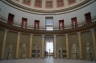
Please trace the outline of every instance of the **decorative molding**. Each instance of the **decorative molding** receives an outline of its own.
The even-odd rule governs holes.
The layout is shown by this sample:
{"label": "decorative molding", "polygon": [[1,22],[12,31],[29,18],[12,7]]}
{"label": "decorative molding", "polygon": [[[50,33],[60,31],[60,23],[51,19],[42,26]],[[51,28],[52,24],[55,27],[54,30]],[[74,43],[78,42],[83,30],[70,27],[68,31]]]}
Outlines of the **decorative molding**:
{"label": "decorative molding", "polygon": [[9,29],[10,30],[14,30],[20,32],[30,33],[35,34],[47,34],[45,35],[49,34],[47,35],[55,34],[59,34],[72,33],[81,31],[82,32],[86,30],[88,30],[92,28],[96,28],[96,22],[94,22],[89,24],[83,25],[85,26],[78,27],[74,29],[71,28],[71,29],[57,30],[50,31],[42,30],[38,30],[30,29],[26,29],[19,27],[11,25],[8,25],[8,24],[1,21],[0,22],[0,28]]}
{"label": "decorative molding", "polygon": [[8,5],[16,9],[26,12],[34,14],[38,14],[43,15],[41,14],[46,15],[51,15],[62,14],[67,13],[78,10],[85,7],[86,6],[96,1],[96,0],[87,0],[77,5],[73,6],[69,8],[62,9],[58,10],[47,11],[34,9],[29,8],[22,5],[16,4],[17,3],[10,1],[12,0],[3,0],[1,1]]}

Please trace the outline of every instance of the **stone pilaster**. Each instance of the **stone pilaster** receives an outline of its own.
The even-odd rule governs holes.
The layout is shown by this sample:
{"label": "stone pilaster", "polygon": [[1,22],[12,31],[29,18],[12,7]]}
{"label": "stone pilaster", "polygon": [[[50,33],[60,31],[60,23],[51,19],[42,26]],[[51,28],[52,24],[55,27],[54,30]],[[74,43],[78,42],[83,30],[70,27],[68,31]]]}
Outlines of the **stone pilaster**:
{"label": "stone pilaster", "polygon": [[1,58],[4,59],[4,55],[5,51],[6,41],[8,30],[5,30],[4,36],[2,49],[2,53]]}
{"label": "stone pilaster", "polygon": [[56,52],[57,54],[56,49],[56,35],[54,35],[54,56],[56,59],[57,55]]}
{"label": "stone pilaster", "polygon": [[64,35],[66,36],[66,49],[67,53],[66,51],[67,57],[68,59],[69,57],[69,43],[68,38],[68,34]]}
{"label": "stone pilaster", "polygon": [[80,59],[83,59],[83,55],[82,48],[83,50],[82,45],[81,36],[81,32],[77,32],[79,45],[80,55]]}
{"label": "stone pilaster", "polygon": [[95,59],[96,59],[96,41],[95,30],[93,29],[91,29],[91,31],[93,42],[93,47]]}
{"label": "stone pilaster", "polygon": [[44,47],[45,43],[45,35],[42,35],[42,56],[41,54],[42,58],[44,58],[45,52],[45,45]]}
{"label": "stone pilaster", "polygon": [[16,49],[16,58],[19,58],[19,52],[20,40],[20,32],[18,32],[17,40]]}
{"label": "stone pilaster", "polygon": [[29,52],[29,58],[33,57],[32,56],[32,39],[33,35],[31,33],[30,36],[30,40],[29,47],[30,45]]}

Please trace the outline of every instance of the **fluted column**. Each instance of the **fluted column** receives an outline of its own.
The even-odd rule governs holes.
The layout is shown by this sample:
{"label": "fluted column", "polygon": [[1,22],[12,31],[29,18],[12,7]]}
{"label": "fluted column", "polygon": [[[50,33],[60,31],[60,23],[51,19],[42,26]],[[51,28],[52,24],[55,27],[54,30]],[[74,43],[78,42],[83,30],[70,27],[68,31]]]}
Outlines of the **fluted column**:
{"label": "fluted column", "polygon": [[44,48],[45,42],[45,35],[42,35],[42,58],[44,58],[45,52],[45,46]]}
{"label": "fluted column", "polygon": [[56,58],[57,57],[56,50],[56,35],[54,35],[54,57]]}
{"label": "fluted column", "polygon": [[16,58],[19,58],[19,52],[20,40],[20,32],[18,32],[17,40],[16,49]]}
{"label": "fluted column", "polygon": [[29,52],[29,58],[33,57],[32,56],[32,39],[33,35],[31,33],[30,36],[30,40],[29,47],[30,45]]}
{"label": "fluted column", "polygon": [[68,38],[68,34],[65,34],[66,38],[66,49],[67,53],[65,54],[67,54],[67,58],[69,58],[69,43]]}
{"label": "fluted column", "polygon": [[84,58],[83,57],[82,46],[81,36],[81,32],[77,32],[79,44],[80,54],[80,59]]}
{"label": "fluted column", "polygon": [[93,29],[91,29],[91,31],[93,42],[93,46],[95,59],[96,59],[96,41],[95,30]]}
{"label": "fluted column", "polygon": [[8,30],[5,30],[3,42],[2,47],[2,53],[1,58],[4,59],[4,55],[5,51],[6,41]]}

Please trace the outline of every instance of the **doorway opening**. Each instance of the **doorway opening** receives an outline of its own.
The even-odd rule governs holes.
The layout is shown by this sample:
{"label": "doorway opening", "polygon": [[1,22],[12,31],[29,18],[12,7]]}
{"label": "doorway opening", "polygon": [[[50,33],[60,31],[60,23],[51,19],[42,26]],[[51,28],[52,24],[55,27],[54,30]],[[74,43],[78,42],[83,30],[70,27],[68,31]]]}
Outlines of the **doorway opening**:
{"label": "doorway opening", "polygon": [[46,44],[46,56],[53,56],[53,42],[52,38],[48,39],[47,37]]}

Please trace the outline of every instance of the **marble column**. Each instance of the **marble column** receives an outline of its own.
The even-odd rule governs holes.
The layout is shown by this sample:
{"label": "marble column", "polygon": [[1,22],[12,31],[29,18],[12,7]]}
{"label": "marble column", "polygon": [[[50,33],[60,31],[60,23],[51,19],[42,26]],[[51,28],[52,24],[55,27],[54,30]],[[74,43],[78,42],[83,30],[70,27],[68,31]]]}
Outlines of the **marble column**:
{"label": "marble column", "polygon": [[2,53],[1,58],[4,59],[4,55],[5,51],[6,41],[8,30],[5,30],[4,35],[4,37],[2,47],[2,51],[1,55]]}
{"label": "marble column", "polygon": [[42,35],[42,52],[41,57],[44,58],[45,52],[45,45],[44,47],[45,43],[45,35]]}
{"label": "marble column", "polygon": [[30,36],[30,40],[29,47],[30,45],[29,52],[29,58],[33,57],[32,56],[32,39],[33,35],[31,33]]}
{"label": "marble column", "polygon": [[18,32],[17,40],[16,49],[16,58],[19,58],[19,52],[20,40],[20,32]]}
{"label": "marble column", "polygon": [[65,34],[66,38],[66,50],[67,58],[69,58],[69,43],[68,38],[68,34]]}
{"label": "marble column", "polygon": [[54,35],[54,56],[56,59],[57,55],[56,52],[57,54],[56,49],[56,35]]}
{"label": "marble column", "polygon": [[93,47],[95,59],[96,59],[96,41],[95,30],[93,29],[91,29],[92,38],[93,42]]}
{"label": "marble column", "polygon": [[82,45],[81,36],[81,32],[77,32],[79,45],[80,55],[80,59],[83,59],[83,53],[82,48],[83,50]]}

